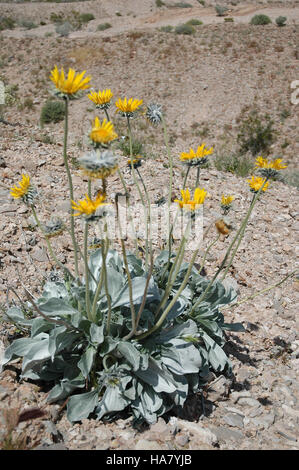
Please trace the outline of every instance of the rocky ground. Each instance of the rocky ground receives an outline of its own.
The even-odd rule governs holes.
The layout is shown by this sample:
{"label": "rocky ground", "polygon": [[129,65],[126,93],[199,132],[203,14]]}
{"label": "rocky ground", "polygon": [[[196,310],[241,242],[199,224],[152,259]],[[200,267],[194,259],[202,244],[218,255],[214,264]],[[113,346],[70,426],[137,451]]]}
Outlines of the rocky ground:
{"label": "rocky ground", "polygon": [[[9,188],[19,180],[22,172],[29,172],[40,194],[38,209],[42,222],[54,214],[65,219],[67,207],[66,178],[61,156],[63,131],[61,123],[39,127],[40,109],[49,95],[49,72],[55,65],[88,70],[96,89],[110,87],[117,97],[125,95],[144,99],[145,103],[159,101],[166,111],[172,151],[175,163],[173,191],[177,197],[183,180],[178,156],[204,140],[216,149],[209,168],[202,170],[200,184],[210,193],[204,208],[204,227],[208,226],[219,210],[219,201],[223,193],[235,195],[232,217],[236,227],[243,216],[251,198],[246,179],[215,170],[213,163],[218,152],[234,147],[239,121],[251,105],[273,116],[279,136],[272,148],[271,156],[281,155],[295,174],[298,151],[298,106],[290,103],[290,83],[298,78],[298,3],[251,5],[230,5],[236,24],[224,24],[213,12],[212,4],[202,8],[196,0],[192,9],[155,8],[154,1],[139,1],[141,8],[135,13],[134,1],[126,2],[127,10],[120,9],[124,2],[111,1],[95,2],[73,3],[75,10],[94,12],[96,18],[81,30],[73,32],[68,38],[58,38],[52,26],[43,25],[29,31],[19,28],[1,31],[0,74],[6,84],[17,85],[10,106],[5,108],[4,118],[9,124],[0,123],[0,227],[1,237],[0,260],[0,293],[2,306],[14,299],[10,292],[6,298],[7,287],[12,285],[22,297],[22,283],[35,295],[53,268],[42,237],[35,226],[29,210],[9,197]],[[0,375],[0,439],[5,435],[6,419],[15,420],[18,412],[39,406],[46,414],[34,420],[19,422],[14,432],[14,439],[25,436],[27,448],[76,449],[265,449],[299,449],[299,358],[298,311],[299,285],[294,277],[283,284],[251,300],[223,310],[227,322],[242,322],[246,333],[228,333],[226,349],[233,363],[233,376],[211,375],[210,382],[200,396],[190,397],[181,416],[168,416],[149,428],[133,429],[130,417],[124,415],[112,424],[88,420],[72,425],[67,421],[63,404],[47,405],[47,389],[28,381],[19,382],[20,362],[8,365]],[[272,182],[255,209],[229,275],[239,292],[239,300],[277,283],[295,269],[299,226],[298,189],[278,181]],[[167,156],[161,129],[151,128],[140,118],[133,122],[133,131],[146,145],[146,158],[141,170],[154,201],[167,194]],[[87,133],[95,113],[87,98],[71,103],[70,117],[69,155],[71,163],[88,148]],[[162,25],[183,23],[188,18],[206,18],[207,24],[198,27],[194,37],[180,36],[156,30]],[[275,19],[280,13],[291,19],[287,26],[250,27],[246,16],[263,8]],[[63,4],[39,4],[26,2],[26,15],[37,22],[67,8]],[[220,240],[213,248],[206,262],[207,275],[211,277],[223,259],[229,239]],[[54,244],[61,262],[72,267],[71,243],[66,235]],[[72,168],[76,200],[86,192],[86,183],[74,164]],[[23,15],[24,4],[0,3],[0,14]],[[9,324],[1,322],[1,340],[6,346],[18,332]],[[118,150],[126,181],[137,204],[138,198],[123,156]],[[110,196],[122,188],[116,175],[109,179]],[[113,28],[103,32],[95,32],[96,25],[113,19]],[[120,119],[112,114],[118,133],[122,134],[126,131]],[[206,244],[216,235],[211,231]],[[143,17],[156,19],[146,23]]]}

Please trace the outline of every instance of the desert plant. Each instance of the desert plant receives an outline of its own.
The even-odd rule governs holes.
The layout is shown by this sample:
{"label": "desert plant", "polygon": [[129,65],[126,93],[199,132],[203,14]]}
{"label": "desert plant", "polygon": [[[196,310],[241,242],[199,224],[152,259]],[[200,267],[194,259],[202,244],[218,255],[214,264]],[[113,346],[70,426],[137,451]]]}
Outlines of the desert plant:
{"label": "desert plant", "polygon": [[157,7],[161,7],[165,5],[165,3],[161,0],[155,0],[156,5]]}
{"label": "desert plant", "polygon": [[257,14],[259,15],[254,15],[250,21],[250,24],[253,25],[266,25],[272,23],[272,21],[269,16],[262,14]]}
{"label": "desert plant", "polygon": [[225,17],[224,20],[226,22],[234,22],[234,18],[232,17]]}
{"label": "desert plant", "polygon": [[175,32],[176,34],[191,35],[195,33],[195,29],[192,25],[185,23],[187,24],[182,24],[175,27]]}
{"label": "desert plant", "polygon": [[15,20],[13,18],[9,17],[4,17],[0,16],[0,31],[7,29],[13,29],[15,26]]}
{"label": "desert plant", "polygon": [[19,21],[19,25],[24,28],[28,30],[33,29],[38,27],[39,26],[32,21],[33,20],[27,19],[22,19]]}
{"label": "desert plant", "polygon": [[103,31],[112,27],[110,23],[106,22],[106,23],[99,24],[97,27],[97,31]]}
{"label": "desert plant", "polygon": [[276,132],[273,126],[274,123],[268,115],[260,116],[257,111],[253,110],[248,116],[239,126],[237,140],[240,146],[240,152],[243,153],[250,151],[254,156],[260,153],[268,154],[271,146],[275,140]]}
{"label": "desert plant", "polygon": [[243,177],[247,176],[252,173],[254,168],[254,164],[251,159],[248,155],[244,155],[234,152],[224,151],[216,154],[214,161],[215,168],[219,171],[229,172],[237,175]]}
{"label": "desert plant", "polygon": [[276,18],[275,21],[277,25],[277,26],[281,27],[285,26],[287,19],[287,17],[281,16],[280,16]]}
{"label": "desert plant", "polygon": [[160,31],[163,32],[169,33],[173,31],[174,27],[173,29],[173,26],[169,25],[165,25],[165,26],[160,27]]}
{"label": "desert plant", "polygon": [[64,106],[62,102],[61,101],[53,100],[48,100],[43,106],[41,112],[40,118],[40,122],[42,126],[45,124],[53,122],[53,123],[57,123],[64,119]]}
{"label": "desert plant", "polygon": [[215,8],[217,15],[218,16],[224,16],[226,12],[229,9],[225,6],[221,5],[216,5]]}
{"label": "desert plant", "polygon": [[56,24],[55,30],[57,34],[58,34],[62,37],[67,37],[73,30],[73,28],[70,22],[66,21],[67,22]]}
{"label": "desert plant", "polygon": [[204,23],[200,20],[196,19],[190,19],[186,24],[193,26],[201,25]]}
{"label": "desert plant", "polygon": [[95,19],[95,16],[91,13],[82,13],[84,14],[80,14],[79,19],[82,24],[89,23],[87,22],[91,21]]}
{"label": "desert plant", "polygon": [[[108,178],[117,171],[125,193],[126,209],[130,209],[130,193],[112,148],[118,137],[109,118],[108,111],[113,94],[108,90],[91,93],[87,97],[108,117],[101,122],[96,116],[89,137],[93,148],[78,160],[78,167],[88,179],[85,199],[75,202],[67,149],[69,100],[79,98],[83,91],[89,88],[90,77],[70,69],[67,76],[56,67],[50,72],[56,96],[62,100],[64,115],[63,161],[68,178],[70,231],[74,254],[74,269],[66,267],[57,258],[51,242],[52,237],[60,235],[66,227],[58,220],[51,220],[44,224],[39,220],[38,211],[39,202],[38,193],[28,174],[23,174],[20,182],[11,189],[11,196],[28,206],[44,238],[53,261],[61,270],[61,276],[45,283],[37,299],[23,286],[26,298],[24,303],[12,285],[7,289],[15,294],[21,304],[8,307],[4,318],[22,327],[28,334],[15,340],[5,351],[1,366],[18,357],[23,357],[21,378],[44,381],[53,386],[47,397],[48,403],[67,399],[67,416],[72,423],[91,416],[97,419],[111,419],[123,410],[130,411],[137,421],[155,422],[157,418],[172,409],[177,412],[184,404],[188,396],[202,390],[211,369],[217,372],[230,373],[231,363],[224,350],[225,330],[244,331],[242,324],[227,324],[220,309],[235,300],[237,294],[231,284],[223,282],[237,252],[253,209],[269,185],[268,180],[285,167],[279,159],[269,162],[261,157],[255,162],[263,177],[251,177],[250,186],[253,195],[249,207],[238,229],[230,242],[223,260],[211,280],[201,274],[208,253],[223,232],[224,221],[215,221],[218,232],[217,237],[206,248],[198,270],[195,265],[203,240],[196,239],[189,262],[183,261],[192,228],[208,193],[199,186],[200,170],[214,151],[203,144],[180,155],[180,163],[187,169],[184,181],[184,188],[189,175],[189,184],[195,184],[193,200],[188,189],[181,190],[182,200],[175,199],[176,213],[172,223],[171,216],[173,181],[173,162],[164,114],[159,104],[151,103],[143,114],[152,125],[162,127],[168,159],[169,175],[166,229],[164,245],[154,253],[152,239],[152,209],[148,188],[142,176],[140,159],[134,157],[133,119],[141,115],[143,100],[132,98],[119,98],[115,104],[117,111],[126,123],[130,157],[128,166],[144,212],[145,238],[141,255],[133,223],[134,252],[128,252],[125,244],[126,234],[122,231],[124,219],[120,213],[119,192],[112,198],[115,210],[116,234],[119,251],[112,248],[107,224],[112,215],[105,201],[109,192]],[[81,250],[75,231],[74,216],[80,217],[83,222],[83,246]],[[175,250],[173,235],[177,219],[181,223],[186,215],[185,224]],[[89,232],[96,221],[100,232],[100,238],[93,241],[89,252]],[[222,196],[221,207],[225,214],[229,213],[234,196]],[[102,190],[92,199],[93,179],[102,180]],[[79,268],[79,256],[83,266]]]}

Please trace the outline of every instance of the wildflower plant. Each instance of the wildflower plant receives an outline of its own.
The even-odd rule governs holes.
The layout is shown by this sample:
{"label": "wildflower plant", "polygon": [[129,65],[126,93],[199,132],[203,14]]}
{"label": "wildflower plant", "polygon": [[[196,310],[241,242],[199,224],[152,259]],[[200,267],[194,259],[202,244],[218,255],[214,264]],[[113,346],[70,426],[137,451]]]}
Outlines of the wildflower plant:
{"label": "wildflower plant", "polygon": [[[203,144],[196,150],[181,156],[187,170],[197,168],[196,181],[193,190],[182,187],[180,199],[175,199],[176,217],[171,223],[170,211],[173,186],[173,158],[170,150],[165,115],[160,105],[148,105],[146,116],[151,124],[162,127],[169,163],[169,185],[167,239],[162,249],[154,250],[152,239],[152,219],[150,195],[142,174],[141,155],[133,157],[131,117],[143,103],[140,99],[118,100],[115,105],[126,119],[130,149],[130,170],[144,209],[144,224],[146,228],[143,252],[139,251],[137,234],[134,239],[135,252],[127,252],[118,192],[113,198],[109,191],[109,177],[114,173],[119,176],[130,209],[130,198],[125,179],[113,151],[113,139],[102,139],[107,148],[95,148],[78,159],[79,169],[89,178],[84,198],[75,198],[67,154],[68,116],[68,100],[87,88],[90,80],[71,70],[66,78],[56,67],[50,76],[65,104],[65,114],[63,159],[68,178],[70,210],[70,228],[56,218],[43,225],[38,218],[36,192],[29,175],[23,175],[22,180],[11,189],[11,196],[29,206],[39,228],[44,236],[53,264],[63,272],[64,277],[55,276],[45,283],[38,299],[24,287],[26,299],[21,305],[8,308],[6,318],[28,331],[28,335],[17,339],[6,349],[2,363],[6,364],[17,357],[23,357],[21,378],[42,381],[53,385],[47,399],[50,403],[67,401],[67,416],[72,423],[86,418],[113,419],[122,409],[132,413],[136,420],[152,423],[171,409],[175,412],[182,408],[188,395],[202,391],[210,371],[230,373],[232,365],[223,348],[225,341],[225,330],[243,331],[242,324],[227,324],[221,309],[235,301],[237,295],[233,287],[223,283],[243,236],[252,211],[272,175],[268,173],[254,193],[248,211],[230,243],[223,261],[211,280],[201,274],[208,253],[225,229],[218,223],[218,237],[207,246],[199,268],[195,267],[204,238],[198,237],[190,261],[184,261],[192,224],[200,213],[208,193],[199,184],[199,169],[203,160],[214,151]],[[54,235],[60,234],[63,229],[70,233],[74,252],[74,269],[69,269],[56,257],[51,241]],[[185,229],[175,250],[172,236],[177,218],[188,214]],[[115,210],[117,249],[113,245],[107,228],[111,210]],[[78,218],[83,223],[83,248],[79,246],[75,232],[75,222]],[[95,120],[94,130],[103,129],[112,135],[114,130],[107,117],[102,124]],[[222,196],[221,206],[224,211],[229,211],[234,196]],[[276,159],[270,169],[278,172],[285,166]],[[96,97],[92,94],[94,103],[110,98],[108,92]],[[97,225],[101,236],[90,239],[89,233]],[[266,163],[258,158],[257,168],[267,169]],[[94,192],[93,183],[101,180],[102,188]]]}

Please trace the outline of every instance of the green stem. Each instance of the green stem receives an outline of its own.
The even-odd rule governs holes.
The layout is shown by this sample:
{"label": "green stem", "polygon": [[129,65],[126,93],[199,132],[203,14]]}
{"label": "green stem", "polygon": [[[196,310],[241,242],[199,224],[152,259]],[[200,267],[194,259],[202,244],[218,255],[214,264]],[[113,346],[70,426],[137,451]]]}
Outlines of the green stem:
{"label": "green stem", "polygon": [[110,118],[108,112],[108,111],[105,107],[104,111],[108,122],[109,120],[110,122]]}
{"label": "green stem", "polygon": [[91,320],[90,309],[90,301],[89,282],[89,278],[88,257],[88,223],[86,220],[85,224],[84,235],[84,256],[85,276],[85,293],[86,311],[87,317],[90,321]]}
{"label": "green stem", "polygon": [[75,279],[74,277],[68,269],[67,267],[66,267],[59,261],[54,253],[52,246],[47,236],[46,235],[44,230],[37,216],[34,206],[31,206],[32,212],[35,220],[38,226],[45,238],[45,239],[50,255],[56,264],[70,276],[73,280]]}
{"label": "green stem", "polygon": [[[63,155],[64,162],[67,174],[69,187],[70,199],[71,201],[74,200],[73,189],[72,178],[68,163],[67,152],[68,127],[68,98],[65,98],[65,111],[64,132]],[[75,271],[77,278],[79,278],[78,259],[78,255],[76,247],[77,245],[75,235],[73,211],[71,203],[70,204],[70,219],[71,235],[73,246],[74,251]]]}
{"label": "green stem", "polygon": [[92,197],[91,190],[91,181],[89,177],[88,182],[88,195],[90,199]]}
{"label": "green stem", "polygon": [[204,266],[206,259],[207,255],[209,252],[211,248],[214,244],[216,244],[220,237],[220,234],[218,234],[217,238],[209,244],[206,250],[204,255],[203,260],[198,271],[199,271],[199,275],[200,274]]}
{"label": "green stem", "polygon": [[[147,200],[148,207],[146,210],[146,215],[145,213],[146,221],[146,240],[145,249],[146,247],[145,254],[145,267],[147,270],[148,266],[148,259],[149,253],[152,249],[152,242],[151,221],[151,203],[149,195],[145,184],[140,172],[139,173],[138,167],[136,170],[139,177],[143,186],[144,190]],[[150,249],[149,246],[149,239],[150,241]]]}
{"label": "green stem", "polygon": [[197,255],[199,250],[199,246],[195,251],[192,257],[185,275],[182,283],[176,294],[168,305],[155,325],[149,330],[141,335],[137,336],[138,341],[144,339],[153,333],[161,327],[167,316],[170,311],[174,305],[184,289],[189,279],[190,275],[192,269]]}
{"label": "green stem", "polygon": [[[170,212],[171,200],[172,196],[173,176],[173,160],[170,149],[166,123],[163,114],[162,116],[162,120],[164,139],[165,145],[167,150],[169,165],[169,185],[168,206],[168,232],[170,235],[170,220],[171,216]],[[168,244],[168,249],[170,250],[170,246]],[[168,242],[169,244],[169,236],[168,238]]]}
{"label": "green stem", "polygon": [[286,276],[281,280],[273,285],[259,291],[255,293],[250,296],[246,297],[245,299],[241,299],[241,300],[229,306],[232,307],[237,306],[243,303],[253,299],[256,297],[269,291],[276,287],[277,287],[283,283],[289,278],[293,276],[297,273],[297,270],[295,270]]}
{"label": "green stem", "polygon": [[124,341],[132,337],[136,327],[136,317],[133,299],[133,295],[132,282],[128,264],[125,245],[122,237],[122,233],[121,224],[119,216],[118,202],[116,198],[115,202],[116,204],[116,216],[119,235],[122,251],[125,268],[128,282],[129,291],[129,295],[131,314],[131,319],[132,325],[131,332],[127,335],[124,337]]}
{"label": "green stem", "polygon": [[[104,247],[103,243],[101,247],[102,255],[102,266],[104,282],[105,294],[106,294],[108,310],[107,317],[107,333],[109,336],[110,332],[111,316],[112,312],[111,305],[111,299],[109,293],[107,276],[106,261],[106,256],[104,248]],[[107,248],[109,245],[109,241],[107,238]]]}
{"label": "green stem", "polygon": [[237,244],[234,250],[231,258],[227,266],[221,279],[222,282],[225,278],[227,274],[239,247],[244,235],[248,221],[249,219],[255,204],[259,198],[263,188],[267,182],[268,178],[266,178],[263,184],[259,190],[254,196],[251,203],[248,213],[241,227],[240,234]]}
{"label": "green stem", "polygon": [[[96,289],[93,301],[93,303],[91,311],[91,318],[94,323],[96,320],[96,314],[97,302],[103,286],[104,278],[103,274],[104,270],[102,268],[101,270],[99,280],[98,280]],[[104,259],[103,256],[103,251],[102,254],[102,266],[106,258],[108,250],[108,245],[107,243],[107,248],[104,252]]]}
{"label": "green stem", "polygon": [[184,180],[183,185],[183,190],[185,190],[187,180],[190,170],[191,167],[189,166],[188,165]]}
{"label": "green stem", "polygon": [[197,171],[196,182],[195,189],[198,188],[199,184],[200,170],[200,166],[197,167]]}
{"label": "green stem", "polygon": [[170,271],[167,284],[165,288],[164,294],[159,304],[155,313],[155,317],[156,317],[165,304],[168,298],[180,268],[183,261],[184,254],[185,250],[185,245],[188,239],[189,231],[191,223],[191,218],[186,229],[179,246],[178,252],[176,256]]}
{"label": "green stem", "polygon": [[118,174],[120,178],[126,195],[127,195],[126,199],[128,212],[130,224],[131,224],[132,232],[134,235],[134,240],[136,256],[138,257],[140,256],[138,248],[138,244],[136,232],[134,225],[132,216],[131,212],[131,208],[129,200],[129,194],[124,178],[120,169],[118,167]]}
{"label": "green stem", "polygon": [[224,258],[219,268],[215,274],[205,290],[201,295],[197,302],[193,306],[191,310],[190,316],[200,304],[205,299],[213,284],[225,265],[230,253],[240,234],[242,234],[243,230],[246,226],[255,204],[263,188],[266,183],[267,178],[256,195],[255,194],[247,213],[238,231],[230,245]]}

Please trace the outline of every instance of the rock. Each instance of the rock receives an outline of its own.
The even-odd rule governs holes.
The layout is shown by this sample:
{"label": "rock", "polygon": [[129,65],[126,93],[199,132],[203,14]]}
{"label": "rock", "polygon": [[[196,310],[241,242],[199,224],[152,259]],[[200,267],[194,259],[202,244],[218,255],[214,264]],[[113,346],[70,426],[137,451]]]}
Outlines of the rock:
{"label": "rock", "polygon": [[217,436],[207,428],[202,427],[202,426],[197,423],[195,423],[187,421],[179,420],[179,422],[181,426],[182,431],[187,431],[191,434],[190,435],[195,437],[202,442],[211,445],[216,445],[218,441]]}
{"label": "rock", "polygon": [[151,441],[144,439],[140,439],[135,446],[135,450],[163,450],[163,449],[157,442]]}
{"label": "rock", "polygon": [[244,427],[243,418],[245,418],[240,415],[235,413],[229,413],[223,417],[223,420],[228,424],[233,427],[243,428]]}
{"label": "rock", "polygon": [[40,262],[48,262],[48,258],[47,253],[44,249],[42,249],[37,246],[36,247],[35,246],[31,252],[31,255],[34,260]]}
{"label": "rock", "polygon": [[256,427],[260,429],[268,429],[273,423],[274,425],[275,418],[275,414],[271,412],[257,418],[253,418],[251,419],[251,423]]}
{"label": "rock", "polygon": [[244,438],[244,434],[240,431],[220,426],[216,427],[212,426],[214,427],[210,427],[211,431],[215,434],[220,441],[234,440],[238,441],[243,439]]}
{"label": "rock", "polygon": [[282,404],[282,408],[287,414],[296,418],[299,418],[299,410],[294,409],[285,404]]}
{"label": "rock", "polygon": [[207,389],[208,399],[209,400],[213,402],[217,401],[226,400],[229,394],[232,383],[233,382],[229,379],[221,375],[216,379],[212,382],[209,385]]}
{"label": "rock", "polygon": [[38,446],[33,449],[35,450],[55,450],[53,451],[62,450],[68,450],[68,449],[64,444],[60,443],[55,443],[57,444],[46,445],[48,444],[43,444]]}
{"label": "rock", "polygon": [[176,435],[175,440],[176,444],[182,447],[183,447],[188,443],[190,439],[189,439],[188,435],[181,434],[177,434],[179,435]]}

